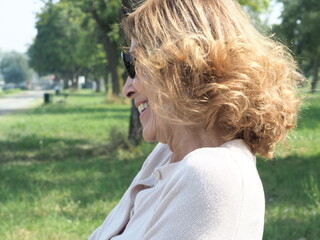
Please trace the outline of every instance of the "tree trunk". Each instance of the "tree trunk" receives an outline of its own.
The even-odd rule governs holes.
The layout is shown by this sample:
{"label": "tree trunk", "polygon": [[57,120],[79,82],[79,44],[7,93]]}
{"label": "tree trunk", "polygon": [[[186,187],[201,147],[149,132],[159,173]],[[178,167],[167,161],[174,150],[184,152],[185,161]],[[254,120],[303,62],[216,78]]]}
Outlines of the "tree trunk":
{"label": "tree trunk", "polygon": [[63,78],[63,88],[65,89],[69,89],[68,83],[68,79],[67,78]]}
{"label": "tree trunk", "polygon": [[105,54],[108,64],[108,69],[111,74],[112,86],[112,93],[117,96],[118,96],[120,92],[119,83],[119,79],[117,70],[118,60],[119,57],[117,53],[117,48],[118,50],[116,43],[112,42],[109,38],[107,34],[111,30],[109,25],[104,22],[103,21],[97,12],[95,8],[91,9],[91,13],[99,28],[101,33],[101,40],[104,47]]}
{"label": "tree trunk", "polygon": [[118,96],[120,93],[119,82],[119,78],[117,70],[118,62],[117,49],[116,51],[117,47],[113,45],[116,45],[110,41],[106,35],[104,38],[104,48],[105,50],[108,63],[108,69],[111,74],[112,91],[113,95]]}
{"label": "tree trunk", "polygon": [[97,93],[101,91],[101,87],[100,80],[99,78],[95,78],[94,81],[96,85],[95,93],[96,91]]}
{"label": "tree trunk", "polygon": [[104,84],[105,91],[108,96],[109,92],[109,76],[108,72],[105,72],[105,73],[102,79]]}
{"label": "tree trunk", "polygon": [[311,86],[311,92],[314,93],[315,93],[317,89],[318,77],[319,69],[319,65],[318,58],[316,58],[313,63],[313,78]]}
{"label": "tree trunk", "polygon": [[79,78],[78,74],[74,74],[72,78],[72,88],[75,88],[73,89],[78,90],[79,86],[78,82]]}
{"label": "tree trunk", "polygon": [[[139,119],[139,113],[137,108],[135,107],[134,102],[132,99],[131,110],[130,120],[129,131],[129,140],[136,145],[142,140],[142,127],[141,123]],[[122,12],[122,16],[132,11],[131,1],[129,0],[122,0],[122,7],[123,5]],[[124,82],[126,81],[127,75],[125,71],[124,71],[122,75]],[[121,32],[122,34],[124,33],[122,32]]]}
{"label": "tree trunk", "polygon": [[132,100],[131,109],[130,121],[129,132],[129,141],[136,145],[142,140],[142,127],[139,118],[139,114],[138,110],[135,106],[134,104],[134,100]]}

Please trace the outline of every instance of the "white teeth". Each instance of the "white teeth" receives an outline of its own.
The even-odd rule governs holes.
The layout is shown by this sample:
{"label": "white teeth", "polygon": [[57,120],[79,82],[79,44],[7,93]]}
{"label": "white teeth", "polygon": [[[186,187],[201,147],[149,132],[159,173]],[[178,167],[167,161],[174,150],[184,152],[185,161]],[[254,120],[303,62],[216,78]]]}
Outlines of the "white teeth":
{"label": "white teeth", "polygon": [[148,103],[147,102],[143,102],[145,103],[142,103],[138,106],[138,110],[140,114],[148,107]]}

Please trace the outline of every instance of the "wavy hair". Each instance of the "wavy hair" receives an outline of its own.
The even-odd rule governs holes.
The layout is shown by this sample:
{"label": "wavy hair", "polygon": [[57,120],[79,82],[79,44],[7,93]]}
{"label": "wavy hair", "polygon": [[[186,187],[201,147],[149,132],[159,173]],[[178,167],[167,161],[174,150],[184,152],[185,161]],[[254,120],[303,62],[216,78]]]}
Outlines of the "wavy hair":
{"label": "wavy hair", "polygon": [[173,123],[199,127],[207,131],[218,130],[226,141],[237,138],[241,138],[250,146],[253,153],[271,158],[276,144],[285,138],[289,130],[295,127],[300,103],[296,89],[299,82],[304,80],[298,69],[294,59],[283,45],[261,34],[255,29],[247,16],[235,0],[145,0],[136,9],[122,20],[122,27],[128,39],[133,38],[137,41],[133,54],[136,60],[135,66],[138,74],[144,73],[148,76],[145,84],[156,91],[156,98],[153,102],[153,107],[158,114],[166,118]]}

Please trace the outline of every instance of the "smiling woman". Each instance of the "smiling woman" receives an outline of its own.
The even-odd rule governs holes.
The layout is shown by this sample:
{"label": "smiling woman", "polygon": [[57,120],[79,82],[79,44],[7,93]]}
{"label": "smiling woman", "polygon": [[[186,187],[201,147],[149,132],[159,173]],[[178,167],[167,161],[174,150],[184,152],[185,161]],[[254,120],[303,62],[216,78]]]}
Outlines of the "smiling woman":
{"label": "smiling woman", "polygon": [[291,56],[281,44],[259,34],[254,28],[237,2],[233,0],[220,1],[216,0],[146,0],[122,21],[124,31],[130,42],[130,51],[121,54],[129,76],[123,89],[123,95],[133,99],[140,113],[140,118],[143,128],[143,136],[146,141],[155,141],[159,143],[147,159],[142,168],[121,200],[102,225],[91,235],[90,239],[116,239],[120,240],[145,239],[192,239],[255,240],[262,239],[264,222],[264,192],[256,167],[256,153],[271,158],[276,144],[285,138],[289,130],[295,126],[299,105],[296,89],[297,83],[304,80]]}

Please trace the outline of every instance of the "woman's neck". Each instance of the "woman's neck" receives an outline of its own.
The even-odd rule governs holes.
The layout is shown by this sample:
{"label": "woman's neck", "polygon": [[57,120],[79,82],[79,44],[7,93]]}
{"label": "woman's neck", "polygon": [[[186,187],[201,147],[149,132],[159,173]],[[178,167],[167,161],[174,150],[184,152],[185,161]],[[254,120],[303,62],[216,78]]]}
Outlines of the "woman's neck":
{"label": "woman's neck", "polygon": [[199,148],[210,147],[217,147],[224,143],[220,136],[215,132],[207,132],[201,129],[195,129],[189,128],[185,126],[175,126],[173,133],[170,140],[169,138],[166,142],[173,153],[172,157],[170,162],[177,162],[183,159],[186,155],[195,150]]}

